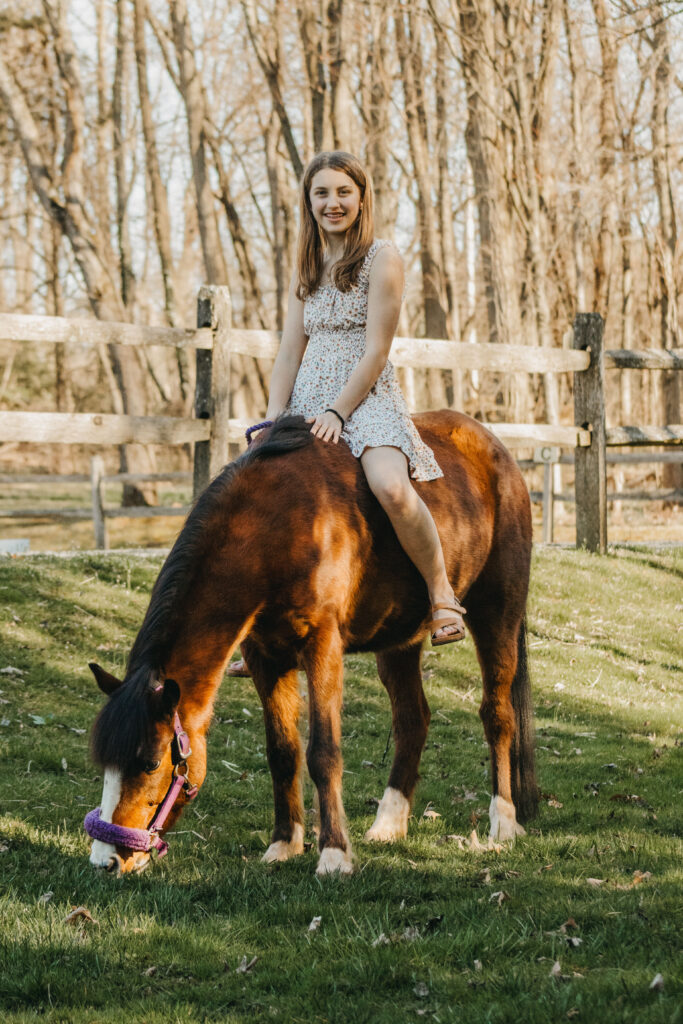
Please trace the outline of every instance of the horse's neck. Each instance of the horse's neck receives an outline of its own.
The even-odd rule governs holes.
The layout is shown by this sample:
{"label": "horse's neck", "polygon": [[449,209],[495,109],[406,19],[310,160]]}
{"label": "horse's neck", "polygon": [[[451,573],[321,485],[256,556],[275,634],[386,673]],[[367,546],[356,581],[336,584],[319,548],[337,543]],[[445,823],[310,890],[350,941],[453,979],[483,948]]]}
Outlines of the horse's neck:
{"label": "horse's neck", "polygon": [[205,603],[208,597],[198,594],[170,650],[164,666],[166,676],[177,680],[181,690],[181,708],[196,728],[205,728],[210,720],[215,698],[231,656],[248,633],[253,623],[258,606],[250,600],[241,614],[236,608],[229,595],[225,595],[224,604],[231,614],[222,615],[218,595],[213,593],[211,607]]}

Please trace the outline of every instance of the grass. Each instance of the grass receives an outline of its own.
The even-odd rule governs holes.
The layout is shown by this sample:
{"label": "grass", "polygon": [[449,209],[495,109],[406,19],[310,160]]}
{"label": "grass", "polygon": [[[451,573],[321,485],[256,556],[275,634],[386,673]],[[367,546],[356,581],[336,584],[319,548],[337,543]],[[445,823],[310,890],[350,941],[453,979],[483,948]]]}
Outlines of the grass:
{"label": "grass", "polygon": [[[433,717],[407,840],[392,847],[374,847],[361,840],[385,784],[389,709],[370,656],[347,657],[344,721],[345,802],[359,867],[351,879],[316,879],[314,852],[273,868],[260,864],[273,816],[259,701],[249,680],[225,681],[211,732],[209,774],[199,798],[179,824],[168,857],[140,876],[117,881],[90,869],[81,818],[101,797],[101,780],[88,758],[87,732],[102,700],[86,667],[92,659],[119,673],[143,614],[160,559],[118,555],[0,559],[0,671],[0,717],[0,1003],[3,1021],[93,1024],[216,1021],[350,1022],[443,1021],[496,1024],[512,1021],[682,1022],[681,749],[683,558],[679,550],[622,549],[602,559],[563,549],[536,552],[529,610],[530,650],[537,715],[538,773],[544,800],[527,836],[501,852],[460,849],[452,834],[486,833],[489,795],[488,758],[477,713],[481,685],[471,642],[426,657],[426,689]],[[85,906],[96,923],[64,920],[76,906]],[[661,991],[649,988],[657,973],[665,979]],[[427,807],[441,817],[422,817]]]}

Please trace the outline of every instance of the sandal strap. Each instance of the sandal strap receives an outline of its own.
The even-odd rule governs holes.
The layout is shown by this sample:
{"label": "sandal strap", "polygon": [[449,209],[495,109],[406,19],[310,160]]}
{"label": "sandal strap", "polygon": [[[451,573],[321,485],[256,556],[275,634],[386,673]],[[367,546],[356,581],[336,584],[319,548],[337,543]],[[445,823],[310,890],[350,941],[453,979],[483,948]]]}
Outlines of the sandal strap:
{"label": "sandal strap", "polygon": [[454,598],[454,604],[440,604],[432,606],[431,610],[433,615],[434,612],[441,610],[445,610],[452,611],[457,613],[466,614],[466,608],[463,607],[457,598]]}

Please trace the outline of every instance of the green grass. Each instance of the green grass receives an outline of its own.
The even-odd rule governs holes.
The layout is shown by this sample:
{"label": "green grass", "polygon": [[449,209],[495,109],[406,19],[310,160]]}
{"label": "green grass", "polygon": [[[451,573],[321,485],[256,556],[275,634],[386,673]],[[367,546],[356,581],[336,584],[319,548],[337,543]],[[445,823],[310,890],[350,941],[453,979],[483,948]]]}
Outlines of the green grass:
{"label": "green grass", "polygon": [[[0,1005],[3,1021],[93,1024],[217,1021],[349,1022],[444,1021],[496,1024],[576,1020],[603,1024],[683,1021],[681,812],[683,793],[681,762],[683,558],[680,552],[624,549],[602,559],[568,550],[542,550],[535,555],[529,615],[531,665],[537,716],[538,774],[544,800],[527,836],[501,852],[471,852],[445,836],[486,830],[489,795],[488,758],[477,713],[481,684],[471,641],[426,657],[426,689],[433,717],[407,840],[392,847],[371,846],[362,840],[388,776],[389,707],[369,656],[347,657],[344,718],[345,802],[358,865],[351,879],[316,879],[314,851],[273,868],[260,864],[273,818],[260,706],[250,680],[225,681],[210,736],[209,774],[199,798],[181,821],[167,857],[141,876],[116,880],[91,870],[81,818],[101,798],[101,780],[88,758],[87,733],[102,699],[86,666],[93,659],[118,674],[141,620],[160,559],[91,555],[0,560],[0,670],[10,665],[22,674],[0,673]],[[66,924],[67,913],[83,904],[97,923]],[[259,958],[247,973],[236,973],[243,958]],[[648,988],[657,972],[665,978],[661,992]],[[428,804],[441,818],[422,818]],[[550,977],[557,960],[561,977]]]}

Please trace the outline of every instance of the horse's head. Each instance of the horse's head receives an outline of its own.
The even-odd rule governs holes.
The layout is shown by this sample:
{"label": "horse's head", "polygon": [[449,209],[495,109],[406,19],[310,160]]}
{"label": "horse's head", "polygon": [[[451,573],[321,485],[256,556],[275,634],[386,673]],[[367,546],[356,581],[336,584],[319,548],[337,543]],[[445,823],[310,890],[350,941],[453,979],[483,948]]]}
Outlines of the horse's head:
{"label": "horse's head", "polygon": [[105,769],[101,806],[85,818],[86,831],[94,838],[90,858],[93,865],[117,874],[140,871],[149,863],[152,848],[162,855],[166,852],[166,845],[161,836],[175,821],[186,803],[194,797],[204,777],[205,767],[203,737],[196,736],[200,748],[196,757],[192,757],[191,740],[177,716],[181,690],[175,680],[167,679],[162,683],[148,670],[135,673],[124,683],[95,664],[90,664],[99,687],[110,698],[95,722],[92,740],[93,758]]}

